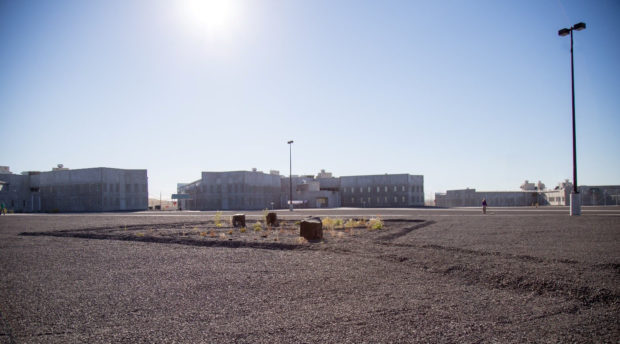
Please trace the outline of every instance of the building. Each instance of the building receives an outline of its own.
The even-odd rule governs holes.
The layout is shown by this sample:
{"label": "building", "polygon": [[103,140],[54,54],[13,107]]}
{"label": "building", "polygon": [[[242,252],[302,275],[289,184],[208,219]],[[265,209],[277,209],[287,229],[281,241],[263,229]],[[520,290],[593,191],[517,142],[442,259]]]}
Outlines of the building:
{"label": "building", "polygon": [[419,175],[399,174],[385,174],[381,175],[344,176],[340,178],[342,206],[347,207],[411,207],[424,206],[424,195],[423,176]]}
{"label": "building", "polygon": [[189,195],[189,199],[179,199],[179,208],[187,210],[223,210],[246,209],[251,210],[270,209],[280,205],[280,198],[281,178],[277,171],[271,171],[269,175],[255,169],[251,171],[209,172],[203,172],[200,180],[186,184],[178,184],[178,193]]}
{"label": "building", "polygon": [[297,208],[323,208],[338,207],[341,205],[340,184],[340,179],[332,177],[331,173],[326,173],[324,170],[316,176],[311,175],[301,176],[294,176],[291,178],[282,178],[280,192],[280,207],[284,208],[288,206],[288,202],[290,197],[290,183],[292,180],[293,190],[293,205]]}
{"label": "building", "polygon": [[0,181],[5,182],[0,192],[0,200],[6,205],[8,209],[17,212],[89,212],[146,210],[148,206],[147,170],[132,170],[109,168],[68,169],[60,165],[55,170],[42,172],[34,171],[24,172],[20,175],[11,173],[9,169],[0,169]]}
{"label": "building", "polygon": [[[560,183],[553,189],[546,189],[544,184],[539,181],[538,184],[530,183],[526,180],[521,186],[521,191],[476,191],[475,189],[449,190],[445,193],[435,193],[435,205],[441,207],[464,207],[481,206],[482,199],[486,199],[489,206],[526,206],[539,205],[568,206],[570,203],[570,195],[573,190],[573,184],[566,180]],[[608,205],[617,204],[620,197],[620,186],[579,186],[579,190],[581,197],[582,205]]]}
{"label": "building", "polygon": [[271,209],[276,208],[287,208],[291,197],[291,187],[293,193],[292,202],[295,208],[329,208],[345,206],[350,207],[411,207],[424,205],[423,175],[397,174],[336,177],[322,169],[317,175],[306,175],[286,177],[280,176],[278,171],[272,171],[268,174],[254,170],[251,171],[211,172],[203,172],[201,180],[185,184],[180,182],[177,186],[180,209],[195,210]]}

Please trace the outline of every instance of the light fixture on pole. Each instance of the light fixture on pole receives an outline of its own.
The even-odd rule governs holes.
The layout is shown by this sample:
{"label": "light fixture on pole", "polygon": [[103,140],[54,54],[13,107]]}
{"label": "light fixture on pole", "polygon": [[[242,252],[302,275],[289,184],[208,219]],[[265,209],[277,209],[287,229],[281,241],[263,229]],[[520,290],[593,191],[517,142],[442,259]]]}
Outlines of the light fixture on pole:
{"label": "light fixture on pole", "polygon": [[573,147],[573,190],[570,196],[570,216],[581,215],[581,206],[577,181],[577,170],[576,147],[575,111],[575,102],[574,79],[573,45],[573,31],[580,31],[586,28],[586,23],[580,22],[569,28],[564,28],[558,31],[558,35],[563,37],[570,34],[571,44],[570,52],[571,54],[571,78],[572,100],[572,125]]}
{"label": "light fixture on pole", "polygon": [[290,163],[289,180],[290,191],[289,198],[289,210],[293,212],[293,206],[292,187],[292,145],[295,141],[291,140],[287,142],[289,145],[289,158]]}

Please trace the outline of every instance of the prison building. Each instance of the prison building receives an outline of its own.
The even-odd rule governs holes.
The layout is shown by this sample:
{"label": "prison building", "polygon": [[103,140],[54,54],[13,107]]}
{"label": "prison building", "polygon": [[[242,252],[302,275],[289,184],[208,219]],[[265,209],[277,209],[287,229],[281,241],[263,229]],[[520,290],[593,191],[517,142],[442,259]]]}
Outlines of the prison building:
{"label": "prison building", "polygon": [[92,212],[115,211],[131,211],[146,210],[148,206],[148,183],[146,170],[134,170],[105,168],[67,169],[61,165],[51,171],[41,172],[25,172],[20,175],[10,173],[0,173],[0,178],[4,183],[0,195],[0,200],[11,210],[18,212]]}
{"label": "prison building", "polygon": [[316,177],[312,175],[302,176],[294,176],[291,178],[282,178],[280,192],[281,197],[280,206],[282,208],[288,207],[288,202],[291,196],[291,184],[293,193],[292,197],[294,208],[324,208],[339,207],[341,203],[339,188],[340,188],[340,179],[332,177],[331,174],[322,170]]}
{"label": "prison building", "polygon": [[424,206],[424,180],[422,175],[398,174],[386,174],[382,175],[340,176],[340,193],[342,206],[347,207],[368,207],[377,208],[386,207],[395,208]]}
{"label": "prison building", "polygon": [[243,209],[252,210],[269,209],[280,206],[281,176],[273,170],[269,175],[254,169],[250,171],[208,172],[202,172],[201,179],[191,183],[178,185],[178,194],[188,194],[190,199],[179,199],[179,207],[184,210],[239,210]]}

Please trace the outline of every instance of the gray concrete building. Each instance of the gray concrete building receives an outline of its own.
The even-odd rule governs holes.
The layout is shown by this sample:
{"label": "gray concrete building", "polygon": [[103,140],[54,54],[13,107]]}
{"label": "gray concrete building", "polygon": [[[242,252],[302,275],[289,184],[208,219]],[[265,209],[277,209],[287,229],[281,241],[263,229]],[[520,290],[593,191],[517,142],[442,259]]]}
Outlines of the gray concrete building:
{"label": "gray concrete building", "polygon": [[294,208],[329,208],[345,206],[350,207],[411,207],[424,205],[423,175],[397,174],[373,175],[363,176],[333,177],[331,173],[322,171],[316,175],[308,175],[285,177],[273,170],[268,174],[255,171],[203,172],[200,180],[186,184],[178,184],[178,193],[187,199],[179,199],[179,208],[190,210],[216,210],[288,208],[292,184]]}
{"label": "gray concrete building", "polygon": [[191,183],[178,185],[178,193],[188,195],[190,199],[179,199],[179,208],[186,210],[238,210],[243,209],[252,210],[269,209],[280,206],[280,200],[281,176],[274,171],[269,174],[254,170],[252,171],[208,172],[202,172],[201,179]]}
{"label": "gray concrete building", "polygon": [[340,188],[340,178],[335,178],[323,170],[316,177],[312,175],[300,176],[293,176],[292,180],[288,178],[282,178],[281,181],[280,195],[281,195],[280,207],[284,208],[288,206],[288,201],[290,197],[290,181],[292,181],[293,189],[293,204],[295,208],[323,208],[338,207],[341,205]]}
{"label": "gray concrete building", "polygon": [[[449,190],[445,193],[435,193],[435,205],[441,207],[466,207],[481,206],[482,199],[486,199],[489,206],[530,206],[537,205],[568,206],[570,203],[570,195],[573,189],[573,185],[567,180],[558,184],[554,189],[546,189],[544,185],[540,181],[536,184],[530,183],[526,180],[521,186],[521,191],[476,191],[476,189]],[[620,186],[615,185],[607,186],[591,186],[581,185],[579,189],[582,205],[616,205],[620,197]]]}
{"label": "gray concrete building", "polygon": [[52,171],[39,172],[29,171],[19,175],[11,173],[7,169],[0,173],[0,180],[5,183],[0,192],[0,200],[6,205],[8,209],[17,212],[89,212],[146,210],[148,206],[148,186],[146,170],[133,170],[106,168],[68,169],[60,165]]}
{"label": "gray concrete building", "polygon": [[342,200],[342,206],[347,207],[388,207],[392,208],[424,206],[424,181],[422,175],[399,174],[386,174],[382,175],[374,175],[346,176],[340,177],[340,192]]}

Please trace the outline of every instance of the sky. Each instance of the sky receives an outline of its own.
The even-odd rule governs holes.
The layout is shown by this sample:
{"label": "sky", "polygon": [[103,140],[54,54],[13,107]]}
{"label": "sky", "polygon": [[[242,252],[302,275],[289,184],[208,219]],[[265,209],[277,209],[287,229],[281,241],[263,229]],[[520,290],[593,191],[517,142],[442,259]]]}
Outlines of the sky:
{"label": "sky", "polygon": [[292,174],[315,174],[323,168],[337,176],[394,173],[423,174],[426,199],[433,199],[436,192],[469,187],[484,191],[518,189],[525,179],[552,187],[572,176],[570,37],[558,37],[558,30],[584,21],[588,28],[574,32],[574,53],[578,172],[578,185],[620,184],[620,16],[619,0],[570,1],[546,0],[506,1],[481,1],[250,0],[204,1],[112,0],[68,1],[0,0],[0,165],[10,166],[12,172],[47,171],[61,163],[70,168],[107,167],[148,170],[150,197],[169,199],[179,183],[199,180],[201,171],[276,170],[289,176],[289,140],[292,140]]}

